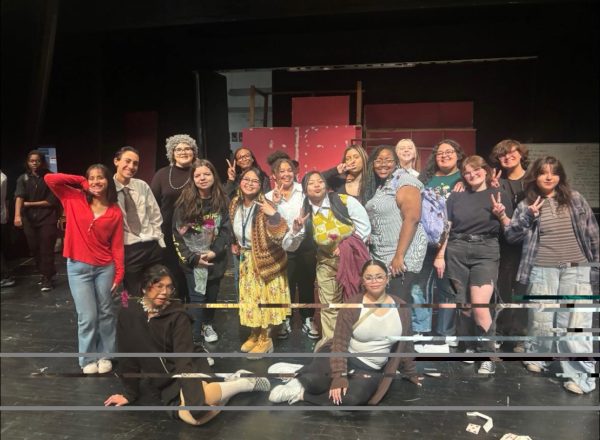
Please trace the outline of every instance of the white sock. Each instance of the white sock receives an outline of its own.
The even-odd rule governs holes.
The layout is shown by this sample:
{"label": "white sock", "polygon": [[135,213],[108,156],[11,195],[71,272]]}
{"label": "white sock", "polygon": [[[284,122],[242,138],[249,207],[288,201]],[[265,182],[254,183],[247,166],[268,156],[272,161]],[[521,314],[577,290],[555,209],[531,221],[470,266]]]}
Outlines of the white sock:
{"label": "white sock", "polygon": [[222,395],[221,400],[223,401],[228,399],[239,393],[252,391],[254,388],[254,383],[250,380],[245,378],[241,378],[235,381],[225,382],[219,382],[218,385],[220,386]]}

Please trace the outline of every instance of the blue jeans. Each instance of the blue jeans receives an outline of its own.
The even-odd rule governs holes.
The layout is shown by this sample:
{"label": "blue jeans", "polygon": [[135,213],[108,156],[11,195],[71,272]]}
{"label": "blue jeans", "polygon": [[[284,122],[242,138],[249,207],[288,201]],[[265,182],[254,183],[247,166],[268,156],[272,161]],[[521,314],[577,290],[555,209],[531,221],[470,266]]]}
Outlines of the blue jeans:
{"label": "blue jeans", "polygon": [[[78,348],[80,353],[114,353],[116,344],[116,316],[111,297],[111,287],[113,283],[115,270],[113,262],[107,266],[94,266],[68,258],[67,269],[69,285],[78,316]],[[87,356],[79,357],[79,363],[81,367],[98,360],[97,356]]]}
{"label": "blue jeans", "polygon": [[[544,310],[543,305],[538,309],[529,309],[529,323],[528,336],[549,336],[575,338],[571,340],[553,340],[533,338],[525,344],[526,352],[541,353],[549,353],[555,350],[559,353],[580,353],[589,354],[592,358],[593,348],[591,339],[592,334],[588,332],[567,332],[567,329],[584,328],[592,328],[592,312],[587,312],[582,308],[570,308]],[[592,295],[590,280],[590,267],[555,268],[534,266],[531,271],[528,295]],[[586,393],[593,391],[596,387],[596,379],[587,376],[595,371],[595,362],[586,360],[572,361],[567,360],[560,362],[563,372],[560,376],[568,378],[577,384]],[[545,369],[550,362],[545,361],[527,361],[526,364],[534,364]],[[559,301],[567,303],[592,303],[592,300],[576,300],[570,299]],[[557,303],[555,299],[547,300],[531,300],[531,303]]]}

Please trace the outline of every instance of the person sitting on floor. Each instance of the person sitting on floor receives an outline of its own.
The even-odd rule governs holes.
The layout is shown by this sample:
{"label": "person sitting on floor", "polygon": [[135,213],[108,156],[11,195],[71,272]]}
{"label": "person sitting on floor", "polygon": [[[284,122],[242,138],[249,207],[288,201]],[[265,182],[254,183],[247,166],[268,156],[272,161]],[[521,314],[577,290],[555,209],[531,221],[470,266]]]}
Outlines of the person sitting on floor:
{"label": "person sitting on floor", "polygon": [[[231,397],[241,392],[260,391],[270,391],[270,384],[266,378],[250,377],[252,373],[241,369],[222,382],[209,382],[205,379],[211,379],[206,358],[191,357],[159,357],[158,353],[194,353],[195,349],[192,338],[192,320],[181,303],[170,301],[174,290],[171,276],[166,266],[156,265],[151,267],[143,274],[141,283],[143,296],[137,301],[130,301],[120,311],[117,329],[118,350],[122,353],[157,353],[156,357],[145,357],[123,358],[119,365],[120,375],[125,391],[121,394],[113,394],[104,401],[105,406],[122,406],[135,402],[140,396],[140,380],[143,374],[152,375],[151,384],[160,391],[161,399],[164,405],[175,406],[218,406],[226,404]],[[175,417],[189,424],[202,425],[217,415],[221,411],[195,410],[177,410]]]}
{"label": "person sitting on floor", "polygon": [[277,403],[286,401],[291,404],[301,400],[318,405],[326,405],[331,404],[348,406],[367,405],[377,405],[385,395],[400,364],[404,375],[412,382],[420,386],[420,379],[417,375],[414,358],[398,357],[389,357],[390,353],[409,353],[414,351],[411,340],[400,340],[400,337],[412,337],[411,309],[398,307],[405,302],[393,295],[385,294],[386,286],[389,279],[386,264],[377,260],[370,260],[364,264],[361,273],[364,292],[354,296],[348,303],[363,304],[363,308],[342,308],[339,312],[332,341],[320,348],[321,353],[368,353],[368,356],[344,357],[319,357],[314,359],[311,364],[300,367],[284,363],[276,364],[268,370],[272,373],[296,373],[296,377],[286,384],[275,387],[270,393],[269,401]]}

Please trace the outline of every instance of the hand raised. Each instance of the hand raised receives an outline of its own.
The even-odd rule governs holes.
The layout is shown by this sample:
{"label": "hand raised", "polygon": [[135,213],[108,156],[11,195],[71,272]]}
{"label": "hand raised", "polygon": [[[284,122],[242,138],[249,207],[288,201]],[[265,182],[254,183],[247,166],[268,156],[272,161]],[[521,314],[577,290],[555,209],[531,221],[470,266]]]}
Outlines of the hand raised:
{"label": "hand raised", "polygon": [[269,217],[273,216],[277,211],[276,210],[269,202],[265,201],[261,203],[261,202],[256,201],[255,203],[259,208],[261,212],[262,212]]}
{"label": "hand raised", "polygon": [[283,187],[283,183],[279,185],[276,185],[273,191],[272,198],[273,203],[277,204],[276,205],[280,203],[283,197],[283,192],[282,194]]}
{"label": "hand raised", "polygon": [[236,171],[235,169],[236,165],[236,161],[234,158],[233,163],[233,165],[227,158],[226,160],[228,167],[227,171],[228,179],[228,180],[233,181],[235,181],[236,175]]}
{"label": "hand raised", "polygon": [[540,197],[542,196],[538,196],[536,200],[530,205],[529,204],[528,210],[535,216],[533,217],[538,217],[540,214],[540,210],[545,200]]}
{"label": "hand raised", "polygon": [[303,217],[301,212],[301,216],[300,216],[295,219],[294,220],[292,229],[295,234],[299,233],[302,229],[304,225],[310,214],[310,213]]}
{"label": "hand raised", "polygon": [[499,219],[506,215],[505,213],[506,207],[502,204],[501,199],[501,194],[499,191],[497,194],[497,198],[492,194],[490,194],[492,205],[492,212],[495,216],[499,218]]}
{"label": "hand raised", "polygon": [[497,171],[494,169],[492,170],[490,186],[494,188],[499,188],[500,186],[500,179],[502,172],[502,170]]}
{"label": "hand raised", "polygon": [[341,164],[338,164],[336,168],[337,168],[338,174],[342,174],[348,170],[348,166],[344,163],[339,163]]}

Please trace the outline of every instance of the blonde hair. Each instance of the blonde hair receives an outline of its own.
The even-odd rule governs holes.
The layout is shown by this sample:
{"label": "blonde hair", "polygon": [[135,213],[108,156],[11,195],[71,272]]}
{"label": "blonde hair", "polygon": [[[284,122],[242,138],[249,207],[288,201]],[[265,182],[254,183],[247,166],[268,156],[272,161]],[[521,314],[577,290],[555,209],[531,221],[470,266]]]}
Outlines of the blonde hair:
{"label": "blonde hair", "polygon": [[407,138],[405,139],[400,139],[396,145],[395,150],[397,155],[400,156],[398,150],[401,144],[404,143],[408,144],[414,149],[415,155],[412,161],[412,169],[416,170],[416,171],[420,172],[420,158],[418,150],[415,144],[412,139]]}

